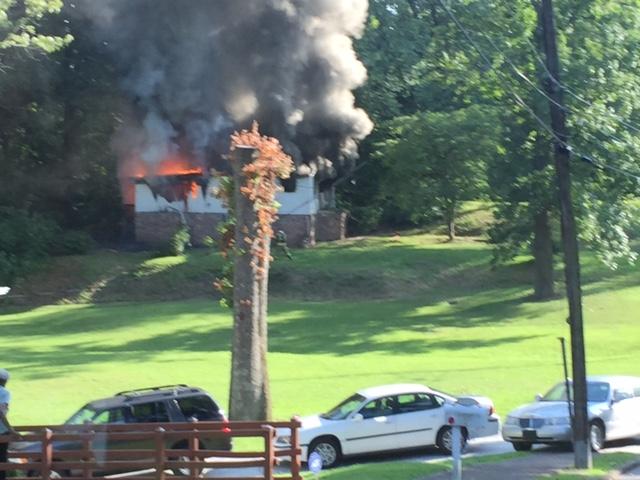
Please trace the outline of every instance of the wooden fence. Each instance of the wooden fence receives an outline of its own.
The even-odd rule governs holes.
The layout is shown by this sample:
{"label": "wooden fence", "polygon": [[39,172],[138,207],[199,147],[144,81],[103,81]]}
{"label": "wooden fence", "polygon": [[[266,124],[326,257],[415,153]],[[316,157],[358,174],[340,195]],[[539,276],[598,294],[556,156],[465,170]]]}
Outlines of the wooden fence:
{"label": "wooden fence", "polygon": [[[0,471],[10,472],[8,477],[14,480],[31,478],[52,479],[105,478],[116,474],[142,480],[161,480],[174,478],[191,479],[199,478],[208,470],[213,478],[243,480],[302,480],[299,438],[300,421],[296,417],[288,422],[215,422],[107,425],[68,425],[20,427],[16,428],[23,436],[23,441],[32,442],[35,446],[24,452],[18,450],[9,452],[10,463],[0,463]],[[205,439],[209,442],[217,438],[261,438],[263,447],[260,451],[233,451],[208,449]],[[289,429],[291,442],[289,449],[275,451],[276,429]],[[275,468],[284,458],[291,465],[286,474],[276,474]],[[235,473],[225,476],[218,476],[215,469],[229,469]],[[0,443],[11,439],[7,436],[0,436]],[[250,474],[242,473],[248,469],[252,469]]]}

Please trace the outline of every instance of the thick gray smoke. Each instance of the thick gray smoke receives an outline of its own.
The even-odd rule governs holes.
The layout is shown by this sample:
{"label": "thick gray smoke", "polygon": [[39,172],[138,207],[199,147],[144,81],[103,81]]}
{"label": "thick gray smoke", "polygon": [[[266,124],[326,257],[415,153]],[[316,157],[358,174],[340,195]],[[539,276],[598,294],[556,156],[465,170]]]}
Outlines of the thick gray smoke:
{"label": "thick gray smoke", "polygon": [[131,97],[134,106],[117,142],[124,155],[135,151],[151,165],[174,152],[186,150],[201,160],[219,158],[228,146],[230,132],[258,120],[264,133],[277,137],[299,166],[308,165],[326,179],[349,167],[357,155],[357,143],[371,131],[372,123],[364,111],[355,107],[352,91],[365,82],[367,72],[354,53],[352,40],[361,34],[366,20],[368,0],[77,0],[77,9],[93,21],[99,38],[113,53],[123,75],[123,86]]}

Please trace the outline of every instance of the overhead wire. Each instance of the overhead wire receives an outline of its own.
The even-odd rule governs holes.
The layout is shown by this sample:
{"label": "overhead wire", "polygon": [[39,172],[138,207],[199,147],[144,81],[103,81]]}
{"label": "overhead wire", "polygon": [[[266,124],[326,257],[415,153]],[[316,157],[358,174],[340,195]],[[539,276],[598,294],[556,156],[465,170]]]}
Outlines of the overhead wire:
{"label": "overhead wire", "polygon": [[[551,135],[558,145],[568,150],[576,155],[582,160],[600,169],[613,171],[628,177],[640,181],[640,176],[621,168],[612,166],[605,162],[600,161],[593,156],[583,154],[575,150],[566,140],[562,139],[554,129],[538,116],[532,108],[508,85],[504,84],[505,89],[516,99],[516,103],[527,110],[528,112],[541,127]],[[450,8],[445,4],[444,0],[438,0],[438,2],[466,39],[477,52],[491,70],[496,70],[492,62],[480,46],[474,41],[469,32],[461,23]],[[566,111],[567,109],[535,86],[538,91],[543,93],[545,97],[553,103]],[[533,83],[525,75],[518,72],[521,78],[525,77],[528,83]],[[508,60],[509,63],[518,70],[512,62]],[[507,59],[506,55],[502,54],[506,61]],[[545,64],[545,69],[548,70]],[[495,45],[493,41],[491,43]]]}
{"label": "overhead wire", "polygon": [[[550,80],[560,88],[581,103],[590,108],[595,108],[595,105],[577,93],[565,84],[561,82],[552,75],[543,59],[541,57],[537,49],[530,39],[526,39],[532,51],[538,62],[542,66]],[[639,134],[640,132],[640,126],[623,117],[620,115],[605,108],[603,113],[615,119],[623,125]]]}
{"label": "overhead wire", "polygon": [[[557,101],[543,90],[523,72],[519,69],[505,52],[504,50],[500,48],[490,36],[484,33],[474,32],[477,34],[485,38],[490,43],[494,50],[500,54],[502,58],[518,76],[534,89],[539,94],[566,113],[572,114],[582,119],[588,118],[574,109],[562,104]],[[612,133],[607,132],[596,126],[592,119],[591,125],[599,131],[603,135],[611,139],[624,144],[629,144],[629,142]],[[548,68],[544,65],[546,72],[549,72]],[[541,60],[539,56],[537,57]]]}

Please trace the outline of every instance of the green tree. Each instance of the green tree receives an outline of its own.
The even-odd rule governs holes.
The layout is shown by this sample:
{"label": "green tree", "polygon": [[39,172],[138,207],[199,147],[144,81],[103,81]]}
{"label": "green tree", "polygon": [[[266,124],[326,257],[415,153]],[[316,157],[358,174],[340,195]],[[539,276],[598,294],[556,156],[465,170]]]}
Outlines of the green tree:
{"label": "green tree", "polygon": [[461,201],[479,198],[487,192],[486,166],[493,158],[502,154],[500,124],[495,113],[486,108],[472,106],[450,112],[425,112],[406,117],[398,117],[390,123],[390,137],[381,144],[378,153],[384,159],[389,175],[386,182],[387,196],[394,199],[396,204],[401,205],[414,216],[416,223],[420,223],[420,217],[431,218],[434,211],[446,222],[449,240],[453,240],[456,235],[455,225],[456,215]]}
{"label": "green tree", "polygon": [[63,0],[0,0],[0,69],[2,65],[2,50],[13,48],[32,48],[48,53],[54,52],[70,42],[72,38],[71,34],[57,35],[42,31],[41,26],[45,16],[59,13],[63,6]]}

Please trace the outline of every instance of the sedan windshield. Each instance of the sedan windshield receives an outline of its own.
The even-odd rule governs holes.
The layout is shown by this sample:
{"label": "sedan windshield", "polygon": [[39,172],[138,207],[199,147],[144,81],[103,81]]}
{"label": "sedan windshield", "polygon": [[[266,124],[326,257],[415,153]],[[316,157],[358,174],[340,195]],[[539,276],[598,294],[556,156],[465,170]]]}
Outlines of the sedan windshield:
{"label": "sedan windshield", "polygon": [[[587,387],[587,394],[588,402],[593,402],[598,403],[607,401],[609,397],[609,392],[610,388],[608,383],[602,382],[588,382]],[[567,401],[566,387],[564,383],[559,383],[550,390],[542,399],[542,401]]]}
{"label": "sedan windshield", "polygon": [[92,421],[98,413],[98,411],[92,408],[85,406],[77,412],[65,423],[71,425],[79,425],[88,423],[92,423]]}
{"label": "sedan windshield", "polygon": [[332,409],[328,412],[319,416],[322,418],[330,420],[343,420],[356,410],[362,403],[365,399],[365,397],[359,394],[355,394],[348,398]]}

